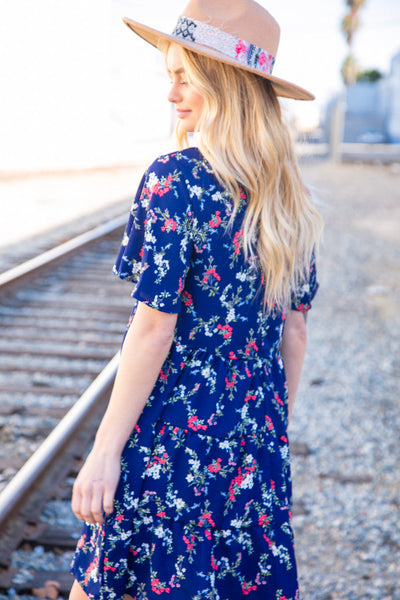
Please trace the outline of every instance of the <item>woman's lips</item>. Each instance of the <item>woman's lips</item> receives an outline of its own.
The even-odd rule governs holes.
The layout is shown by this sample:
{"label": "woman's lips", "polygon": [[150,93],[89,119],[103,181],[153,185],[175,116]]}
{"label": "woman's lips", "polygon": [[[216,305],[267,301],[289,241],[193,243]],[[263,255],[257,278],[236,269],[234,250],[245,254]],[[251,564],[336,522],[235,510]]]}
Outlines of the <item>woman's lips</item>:
{"label": "woman's lips", "polygon": [[176,111],[178,118],[183,118],[187,116],[191,111],[190,110],[176,109]]}

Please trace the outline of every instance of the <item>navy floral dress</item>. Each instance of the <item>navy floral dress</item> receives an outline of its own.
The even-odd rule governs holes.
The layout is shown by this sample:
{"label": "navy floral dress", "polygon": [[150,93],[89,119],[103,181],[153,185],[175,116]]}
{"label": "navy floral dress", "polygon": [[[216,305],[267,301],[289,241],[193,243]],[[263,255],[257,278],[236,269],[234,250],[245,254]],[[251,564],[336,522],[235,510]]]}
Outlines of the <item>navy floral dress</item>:
{"label": "navy floral dress", "polygon": [[[115,509],[103,525],[84,525],[71,571],[91,598],[121,599],[126,592],[136,600],[151,600],[161,597],[173,600],[235,600],[246,596],[255,600],[294,600],[299,597],[290,517],[291,487],[287,430],[287,388],[280,348],[286,312],[277,311],[263,314],[261,280],[257,259],[244,260],[242,249],[242,221],[246,205],[245,193],[232,227],[228,227],[233,207],[232,198],[218,182],[197,147],[158,158],[145,173],[134,202],[114,270],[121,278],[137,283],[132,297],[158,310],[178,314],[174,341],[149,399],[122,455],[122,473],[115,501]],[[311,264],[309,280],[292,295],[292,309],[307,311],[317,289],[315,266]]]}

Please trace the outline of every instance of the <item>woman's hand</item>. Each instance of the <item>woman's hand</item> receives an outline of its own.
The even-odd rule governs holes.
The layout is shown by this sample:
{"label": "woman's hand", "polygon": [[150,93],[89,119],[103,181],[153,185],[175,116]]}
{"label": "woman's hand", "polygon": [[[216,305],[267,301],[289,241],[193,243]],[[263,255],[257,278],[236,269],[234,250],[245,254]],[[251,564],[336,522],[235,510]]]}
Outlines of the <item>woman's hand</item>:
{"label": "woman's hand", "polygon": [[113,505],[115,493],[120,477],[120,456],[109,456],[106,454],[99,454],[92,450],[81,470],[73,486],[72,505],[72,509],[77,518],[91,524],[104,523],[104,514],[111,514],[114,510]]}

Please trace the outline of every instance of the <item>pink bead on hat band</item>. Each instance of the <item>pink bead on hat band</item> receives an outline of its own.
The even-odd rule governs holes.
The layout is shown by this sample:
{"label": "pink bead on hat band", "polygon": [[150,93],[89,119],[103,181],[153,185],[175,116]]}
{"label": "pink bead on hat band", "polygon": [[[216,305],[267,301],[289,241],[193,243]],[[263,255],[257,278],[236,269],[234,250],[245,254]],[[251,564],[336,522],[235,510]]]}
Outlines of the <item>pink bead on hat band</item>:
{"label": "pink bead on hat band", "polygon": [[180,16],[172,35],[176,37],[203,45],[218,51],[233,59],[249,67],[257,70],[261,73],[271,75],[275,61],[275,57],[262,49],[238,37],[229,34],[207,23],[183,16]]}

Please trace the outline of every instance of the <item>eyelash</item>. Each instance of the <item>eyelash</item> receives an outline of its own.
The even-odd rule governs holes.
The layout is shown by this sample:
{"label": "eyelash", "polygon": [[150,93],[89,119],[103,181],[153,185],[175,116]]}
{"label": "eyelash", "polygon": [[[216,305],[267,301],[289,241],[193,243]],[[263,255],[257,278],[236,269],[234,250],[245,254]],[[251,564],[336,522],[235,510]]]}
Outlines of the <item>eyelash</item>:
{"label": "eyelash", "polygon": [[[181,86],[182,85],[189,85],[189,82],[185,81],[181,81],[183,82],[179,82]],[[174,83],[174,81],[170,79],[169,80],[170,84],[173,85]]]}

